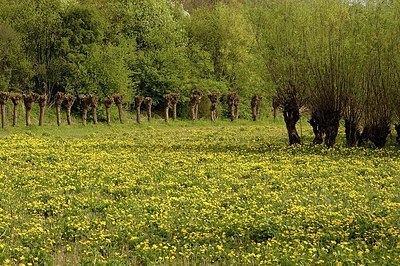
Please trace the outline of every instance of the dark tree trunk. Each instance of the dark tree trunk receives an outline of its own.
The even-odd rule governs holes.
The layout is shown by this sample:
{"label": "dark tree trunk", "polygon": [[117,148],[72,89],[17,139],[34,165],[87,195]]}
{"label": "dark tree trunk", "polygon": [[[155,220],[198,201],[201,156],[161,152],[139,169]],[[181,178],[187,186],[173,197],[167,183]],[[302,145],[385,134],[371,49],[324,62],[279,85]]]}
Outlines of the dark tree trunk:
{"label": "dark tree trunk", "polygon": [[363,145],[369,140],[378,148],[382,148],[386,145],[387,138],[390,133],[390,127],[389,123],[380,123],[382,124],[366,125],[364,128],[359,141],[359,145]]}
{"label": "dark tree trunk", "polygon": [[311,119],[308,121],[310,125],[311,125],[313,129],[314,137],[313,144],[314,144],[318,145],[323,143],[323,133],[321,130],[319,122],[319,118],[317,117],[315,113],[313,113]]}
{"label": "dark tree trunk", "polygon": [[7,117],[6,116],[6,105],[4,104],[1,105],[2,119],[2,128],[5,128],[6,126],[6,121]]}
{"label": "dark tree trunk", "polygon": [[338,132],[339,126],[340,116],[339,112],[335,111],[325,115],[326,122],[325,120],[324,122],[323,133],[325,133],[325,145],[328,147],[333,147],[336,141],[336,139]]}
{"label": "dark tree trunk", "polygon": [[301,141],[296,128],[296,124],[300,118],[300,114],[299,109],[291,108],[285,108],[283,111],[284,120],[285,122],[289,138],[289,144],[292,145],[299,144],[302,142]]}
{"label": "dark tree trunk", "polygon": [[147,119],[150,123],[152,115],[151,111],[152,103],[152,98],[150,97],[146,97],[145,99],[146,109]]}
{"label": "dark tree trunk", "polygon": [[396,124],[395,127],[395,129],[397,133],[396,140],[399,145],[400,143],[400,124]]}
{"label": "dark tree trunk", "polygon": [[349,119],[345,119],[345,132],[347,145],[350,147],[353,147],[357,145],[357,142],[360,137],[360,131],[357,123],[352,121]]}
{"label": "dark tree trunk", "polygon": [[7,101],[9,97],[9,93],[7,92],[0,92],[0,98],[1,114],[2,124],[2,128],[5,128],[6,126],[6,118],[7,120],[6,113],[6,107]]}

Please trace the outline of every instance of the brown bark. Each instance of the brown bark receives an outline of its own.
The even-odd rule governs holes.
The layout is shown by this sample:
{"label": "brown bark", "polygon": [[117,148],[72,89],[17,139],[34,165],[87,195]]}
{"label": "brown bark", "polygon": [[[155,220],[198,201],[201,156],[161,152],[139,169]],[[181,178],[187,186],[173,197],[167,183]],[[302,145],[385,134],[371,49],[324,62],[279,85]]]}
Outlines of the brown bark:
{"label": "brown bark", "polygon": [[31,124],[31,112],[32,104],[38,100],[39,96],[37,93],[29,92],[31,93],[25,94],[23,96],[24,104],[25,108],[25,112],[26,116],[25,115],[26,122],[26,126],[30,126]]}
{"label": "brown bark", "polygon": [[164,96],[165,100],[164,105],[164,119],[166,123],[169,123],[169,108],[172,100],[172,96],[169,94],[165,95]]}
{"label": "brown bark", "polygon": [[124,95],[122,94],[114,94],[113,97],[114,101],[118,108],[119,116],[120,123],[123,123],[123,108],[122,104],[123,106]]}
{"label": "brown bark", "polygon": [[60,126],[61,124],[61,108],[62,104],[65,99],[65,94],[61,92],[57,92],[55,96],[55,102],[56,112],[57,122],[57,126]]}
{"label": "brown bark", "polygon": [[289,144],[292,145],[299,144],[302,142],[301,141],[296,128],[296,124],[300,118],[300,113],[298,108],[290,107],[287,106],[283,111],[284,120],[285,122],[289,138]]}
{"label": "brown bark", "polygon": [[47,95],[40,95],[37,100],[39,104],[40,111],[39,118],[39,126],[42,126],[43,124],[45,112],[45,108],[47,103]]}
{"label": "brown bark", "polygon": [[139,125],[141,123],[140,114],[141,105],[142,103],[144,98],[141,96],[135,96],[135,100],[136,114],[136,120]]}
{"label": "brown bark", "polygon": [[232,93],[228,93],[227,98],[227,102],[230,113],[231,118],[230,116],[231,121],[233,121],[238,118],[238,107],[240,98],[239,97],[235,92],[230,92]]}
{"label": "brown bark", "polygon": [[82,110],[82,119],[83,125],[86,125],[87,123],[87,116],[89,107],[91,103],[91,97],[89,96],[83,95],[79,95],[78,97],[81,102]]}
{"label": "brown bark", "polygon": [[310,120],[308,120],[308,123],[312,126],[314,135],[314,138],[313,143],[317,145],[322,144],[323,142],[323,133],[321,130],[319,122],[319,118],[317,117],[316,113],[313,112],[312,116]]}
{"label": "brown bark", "polygon": [[111,125],[110,113],[110,109],[113,102],[113,98],[109,96],[104,100],[104,102],[106,110],[106,116],[107,124]]}
{"label": "brown bark", "polygon": [[259,118],[259,113],[261,102],[263,98],[263,97],[258,95],[254,95],[252,99],[251,104],[252,113],[253,121],[257,121]]}
{"label": "brown bark", "polygon": [[215,121],[217,117],[217,106],[220,96],[220,94],[215,92],[211,93],[208,96],[211,102],[211,108],[210,106],[211,116],[211,121]]}
{"label": "brown bark", "polygon": [[352,147],[356,146],[357,142],[357,141],[360,137],[360,131],[357,123],[348,119],[345,119],[345,132],[347,145],[350,147]]}
{"label": "brown bark", "polygon": [[92,108],[92,112],[93,122],[95,124],[97,124],[98,120],[97,119],[97,111],[98,101],[98,97],[95,95],[89,95],[90,103],[90,107]]}
{"label": "brown bark", "polygon": [[70,125],[71,125],[71,110],[74,103],[76,99],[76,96],[68,94],[66,95],[65,96],[66,107],[67,115],[67,124]]}
{"label": "brown bark", "polygon": [[279,107],[279,101],[277,97],[278,96],[273,96],[272,100],[273,116],[275,120],[277,116],[277,111]]}
{"label": "brown bark", "polygon": [[390,126],[389,121],[382,121],[381,123],[377,124],[372,124],[364,126],[363,132],[362,132],[359,140],[359,144],[360,146],[364,145],[369,139],[377,148],[382,148],[386,145],[387,138],[390,133]]}
{"label": "brown bark", "polygon": [[201,91],[197,90],[193,90],[191,94],[190,101],[189,103],[191,108],[191,112],[192,120],[196,120],[198,117],[199,104],[200,104],[203,94]]}
{"label": "brown bark", "polygon": [[145,98],[146,110],[147,116],[147,120],[150,121],[152,116],[151,110],[152,104],[152,99],[151,97],[147,97]]}
{"label": "brown bark", "polygon": [[7,101],[9,97],[9,93],[7,92],[0,92],[0,100],[1,112],[2,128],[5,128],[6,126],[6,118],[7,120],[6,113],[6,107]]}
{"label": "brown bark", "polygon": [[172,97],[171,101],[173,106],[173,120],[175,121],[177,118],[177,105],[179,101],[180,97],[180,94],[178,93],[171,93],[171,97]]}
{"label": "brown bark", "polygon": [[10,96],[11,100],[13,104],[13,126],[14,128],[17,124],[18,114],[18,108],[20,101],[22,98],[22,94],[18,93],[11,93]]}

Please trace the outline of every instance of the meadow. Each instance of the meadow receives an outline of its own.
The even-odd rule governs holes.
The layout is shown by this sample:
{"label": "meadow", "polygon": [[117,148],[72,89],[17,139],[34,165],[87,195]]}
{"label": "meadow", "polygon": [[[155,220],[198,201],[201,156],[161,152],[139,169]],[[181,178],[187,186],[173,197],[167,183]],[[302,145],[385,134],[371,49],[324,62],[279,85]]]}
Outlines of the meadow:
{"label": "meadow", "polygon": [[137,125],[133,123],[107,125],[103,124],[83,126],[8,127],[0,132],[0,264],[5,265],[286,265],[400,265],[400,154],[392,139],[386,149],[358,148],[346,148],[342,131],[335,149],[310,145],[312,138],[311,127],[302,121],[303,146],[288,147],[284,122],[267,118],[259,122],[238,120],[232,123],[227,121],[176,121],[167,125],[159,121]]}

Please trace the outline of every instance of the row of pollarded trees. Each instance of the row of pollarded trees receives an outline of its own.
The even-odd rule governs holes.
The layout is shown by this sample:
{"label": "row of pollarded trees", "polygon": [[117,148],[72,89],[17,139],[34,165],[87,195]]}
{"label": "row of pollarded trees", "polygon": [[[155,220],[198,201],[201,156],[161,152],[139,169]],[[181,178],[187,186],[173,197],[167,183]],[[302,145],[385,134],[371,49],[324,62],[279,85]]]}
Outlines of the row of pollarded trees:
{"label": "row of pollarded trees", "polygon": [[[166,122],[170,121],[169,120],[169,108],[172,103],[173,115],[173,120],[175,120],[177,115],[177,104],[181,96],[177,93],[171,93],[164,96],[165,101],[164,106],[164,117]],[[231,121],[238,119],[239,105],[240,98],[238,94],[234,92],[231,92],[226,95],[227,99],[227,103]],[[198,117],[199,105],[201,101],[204,94],[200,91],[195,89],[192,92],[190,96],[189,104],[191,112],[191,119],[195,121]],[[222,95],[218,92],[212,92],[207,95],[211,103],[210,110],[210,116],[212,121],[215,121],[217,118],[217,110],[218,104]],[[251,102],[251,105],[253,121],[255,121],[259,118],[260,112],[260,108],[263,97],[259,95],[254,95]]]}
{"label": "row of pollarded trees", "polygon": [[[10,99],[14,107],[13,110],[13,126],[17,126],[18,112],[18,107],[22,99],[25,107],[25,116],[26,126],[31,126],[31,111],[34,103],[38,103],[40,109],[39,114],[39,126],[43,126],[44,117],[48,99],[47,95],[42,95],[32,92],[22,94],[15,92],[0,92],[1,120],[3,129],[6,125],[6,109],[7,101]],[[57,92],[54,98],[57,121],[57,125],[61,126],[61,109],[63,105],[66,107],[67,119],[68,126],[72,121],[72,108],[77,98],[79,99],[82,109],[82,116],[83,124],[86,125],[88,112],[89,108],[92,108],[93,121],[96,125],[97,121],[97,108],[99,103],[98,96],[94,95],[78,95],[78,97],[74,95]],[[123,119],[123,107],[122,107],[124,95],[120,94],[116,94],[105,98],[104,103],[106,110],[107,122],[110,123],[110,114],[109,110],[113,102],[117,105],[119,112],[119,117],[121,124]]]}
{"label": "row of pollarded trees", "polygon": [[[9,99],[13,102],[13,126],[17,126],[18,108],[21,100],[23,100],[26,116],[26,125],[31,126],[31,110],[34,103],[38,103],[40,108],[39,119],[39,126],[43,125],[43,122],[48,99],[47,95],[42,95],[32,92],[24,94],[13,92],[0,92],[1,119],[3,129],[6,125],[6,106]],[[71,117],[72,107],[78,98],[82,111],[82,122],[86,126],[88,116],[89,108],[92,112],[93,123],[97,125],[97,110],[99,103],[99,97],[93,94],[87,95],[81,94],[77,96],[61,92],[57,92],[54,97],[54,103],[56,112],[57,126],[61,126],[61,112],[62,106],[66,106],[67,122],[69,126],[72,120]],[[106,112],[106,120],[109,125],[111,123],[110,110],[113,103],[118,107],[120,123],[123,123],[123,112],[124,94],[115,94],[105,98],[103,102]],[[172,93],[164,95],[164,118],[167,123],[169,122],[169,111],[171,104],[173,111],[173,120],[177,119],[177,105],[180,99],[180,93]],[[147,120],[150,121],[152,117],[152,107],[153,101],[152,97],[135,96],[136,119],[137,123],[141,123],[141,106],[144,101],[146,109]],[[231,121],[238,118],[239,95],[233,92],[227,94],[227,102],[230,114]],[[194,90],[190,97],[190,107],[192,116],[192,120],[196,120],[198,116],[198,109],[203,95],[202,91]],[[215,92],[208,94],[211,104],[211,120],[215,121],[217,117],[217,106],[222,94]],[[263,96],[255,95],[251,102],[253,117],[254,122],[259,118],[260,107]]]}
{"label": "row of pollarded trees", "polygon": [[[348,146],[363,145],[369,140],[379,148],[385,145],[392,123],[400,120],[400,1],[368,1],[308,0],[303,1],[289,0],[285,1],[274,1],[256,2],[252,14],[257,35],[257,41],[263,53],[266,69],[276,87],[275,105],[281,107],[287,128],[290,144],[297,144],[301,142],[295,125],[300,118],[300,108],[304,106],[308,108],[312,115],[310,122],[315,135],[314,144],[323,143],[329,147],[334,146],[338,132],[340,121],[344,121],[347,142]],[[395,130],[400,130],[396,125]]]}

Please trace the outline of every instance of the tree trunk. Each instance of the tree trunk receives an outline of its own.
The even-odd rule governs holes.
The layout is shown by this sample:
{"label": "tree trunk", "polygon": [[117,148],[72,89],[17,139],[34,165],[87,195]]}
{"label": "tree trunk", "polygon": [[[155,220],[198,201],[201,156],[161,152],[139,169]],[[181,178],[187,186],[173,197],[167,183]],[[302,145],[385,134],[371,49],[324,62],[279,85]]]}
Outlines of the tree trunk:
{"label": "tree trunk", "polygon": [[253,121],[257,121],[257,112],[256,107],[254,104],[252,107],[252,115]]}
{"label": "tree trunk", "polygon": [[234,108],[235,115],[235,119],[238,119],[238,107],[239,109],[238,105],[235,105]]}
{"label": "tree trunk", "polygon": [[323,128],[322,132],[325,133],[325,145],[330,148],[334,146],[338,132],[339,127],[340,115],[337,111],[334,111],[328,115],[326,115],[326,122],[325,120],[323,124],[325,125]]}
{"label": "tree trunk", "polygon": [[39,122],[39,126],[42,126],[43,124],[45,112],[45,106],[40,106],[40,111]]}
{"label": "tree trunk", "polygon": [[106,116],[107,124],[110,125],[111,124],[110,113],[110,107],[107,107],[106,105]]}
{"label": "tree trunk", "polygon": [[27,108],[26,106],[26,113],[25,111],[26,117],[26,126],[30,126],[31,124],[30,114],[31,112],[31,108],[29,107]]}
{"label": "tree trunk", "polygon": [[177,118],[177,103],[173,103],[173,120],[174,122]]}
{"label": "tree trunk", "polygon": [[284,117],[284,119],[288,133],[289,139],[289,144],[292,145],[299,144],[302,142],[301,141],[296,128],[296,124],[300,118],[300,113],[298,109],[284,109],[283,113]]}
{"label": "tree trunk", "polygon": [[5,128],[6,126],[6,118],[7,120],[6,113],[6,104],[2,104],[1,106],[2,120],[2,128]]}
{"label": "tree trunk", "polygon": [[67,108],[67,124],[70,125],[71,125],[71,113],[72,105],[69,105],[68,103]]}
{"label": "tree trunk", "polygon": [[147,110],[146,111],[147,115],[147,119],[150,123],[152,116],[151,109],[151,105],[147,106]]}
{"label": "tree trunk", "polygon": [[229,106],[230,114],[230,120],[233,121],[234,121],[235,117],[235,115],[234,106],[232,105]]}
{"label": "tree trunk", "polygon": [[117,104],[117,106],[119,114],[119,118],[121,125],[123,122],[123,108],[122,104]]}
{"label": "tree trunk", "polygon": [[169,108],[167,105],[164,110],[164,118],[166,123],[169,123]]}
{"label": "tree trunk", "polygon": [[141,123],[140,112],[140,106],[137,106],[136,109],[136,121],[139,125]]}
{"label": "tree trunk", "polygon": [[57,122],[57,126],[60,126],[61,124],[61,104],[56,104],[56,112]]}
{"label": "tree trunk", "polygon": [[396,124],[395,127],[395,129],[397,133],[396,140],[399,145],[400,143],[400,124]]}
{"label": "tree trunk", "polygon": [[13,113],[13,126],[14,128],[17,124],[18,114],[18,104],[14,104]]}
{"label": "tree trunk", "polygon": [[88,108],[85,108],[84,106],[82,115],[83,125],[85,125],[86,127],[87,121]]}
{"label": "tree trunk", "polygon": [[307,122],[312,126],[314,135],[313,145],[314,144],[318,145],[323,143],[323,133],[320,128],[319,121],[318,117],[313,113],[311,119]]}
{"label": "tree trunk", "polygon": [[197,106],[193,105],[191,107],[191,116],[193,121],[196,120],[196,107]]}
{"label": "tree trunk", "polygon": [[352,120],[346,119],[345,120],[345,132],[347,145],[350,147],[355,147],[360,136],[360,131],[358,128],[358,124],[355,122],[350,121]]}
{"label": "tree trunk", "polygon": [[198,118],[199,107],[199,103],[196,103],[195,108],[195,120],[199,119]]}

